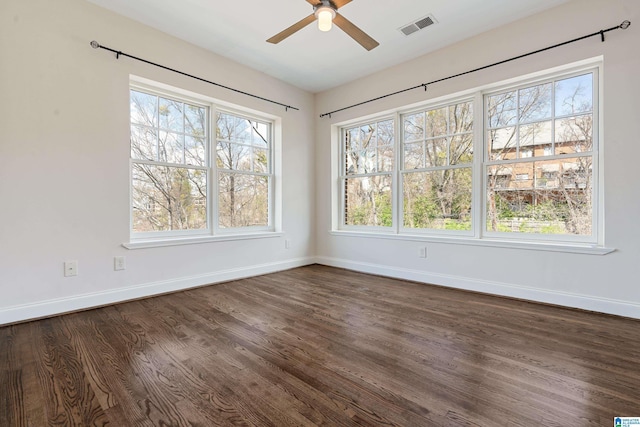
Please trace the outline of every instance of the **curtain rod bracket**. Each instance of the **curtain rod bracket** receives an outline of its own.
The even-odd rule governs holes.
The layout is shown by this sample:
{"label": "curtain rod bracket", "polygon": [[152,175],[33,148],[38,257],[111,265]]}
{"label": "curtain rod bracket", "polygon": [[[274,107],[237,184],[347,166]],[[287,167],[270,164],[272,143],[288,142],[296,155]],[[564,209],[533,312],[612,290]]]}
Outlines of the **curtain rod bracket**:
{"label": "curtain rod bracket", "polygon": [[423,88],[424,86],[424,91],[427,92],[428,88],[428,84],[422,84]]}
{"label": "curtain rod bracket", "polygon": [[601,38],[601,42],[605,42],[605,35],[604,30],[601,30],[600,33]]}

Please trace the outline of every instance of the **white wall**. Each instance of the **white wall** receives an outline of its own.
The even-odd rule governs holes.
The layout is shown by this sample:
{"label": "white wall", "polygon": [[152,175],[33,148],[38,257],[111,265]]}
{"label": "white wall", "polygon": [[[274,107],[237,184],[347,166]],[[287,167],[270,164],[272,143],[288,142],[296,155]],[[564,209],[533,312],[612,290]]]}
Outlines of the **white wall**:
{"label": "white wall", "polygon": [[[311,263],[315,248],[313,224],[314,214],[314,96],[248,68],[80,0],[3,0],[0,4],[0,238],[0,324],[197,285]],[[130,73],[281,117],[283,130],[283,237],[147,249],[127,250],[120,245],[129,239],[129,172],[128,87]],[[283,108],[125,58],[116,60],[112,53],[90,48],[89,42],[95,39],[101,44],[239,89],[301,108],[287,113]],[[79,260],[79,276],[63,278],[63,261]],[[127,270],[115,272],[113,268],[113,256],[126,255]],[[284,238],[291,240],[291,248],[285,251]]]}
{"label": "white wall", "polygon": [[[640,181],[637,173],[640,156],[640,82],[638,78],[640,67],[640,3],[636,0],[576,0],[558,7],[329,91],[316,95],[316,112],[324,113],[371,98],[461,72],[617,25],[626,19],[632,22],[631,28],[608,33],[605,44],[594,38],[476,73],[430,86],[428,92],[417,90],[335,114],[330,118],[316,118],[317,252],[321,263],[391,276],[595,310],[640,318]],[[616,248],[615,252],[604,256],[395,240],[331,235],[331,126],[336,123],[489,84],[600,55],[604,55],[604,139],[605,241],[606,246]],[[427,245],[428,259],[418,259],[418,247]]]}

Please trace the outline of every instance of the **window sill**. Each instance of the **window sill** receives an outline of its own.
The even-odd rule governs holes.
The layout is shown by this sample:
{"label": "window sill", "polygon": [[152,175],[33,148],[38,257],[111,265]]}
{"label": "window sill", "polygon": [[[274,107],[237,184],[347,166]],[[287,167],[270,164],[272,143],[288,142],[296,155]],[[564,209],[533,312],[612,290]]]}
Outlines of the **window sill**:
{"label": "window sill", "polygon": [[557,252],[596,255],[605,255],[614,252],[616,249],[591,244],[569,243],[564,242],[558,243],[527,241],[512,241],[488,238],[478,239],[467,237],[444,237],[389,233],[352,231],[342,230],[333,230],[328,233],[335,236],[340,236],[383,239],[451,244],[490,247]]}
{"label": "window sill", "polygon": [[235,234],[226,235],[206,236],[171,238],[141,240],[137,240],[122,244],[123,247],[129,250],[161,247],[187,245],[227,241],[246,240],[281,237],[285,234],[281,232],[261,232],[257,233]]}

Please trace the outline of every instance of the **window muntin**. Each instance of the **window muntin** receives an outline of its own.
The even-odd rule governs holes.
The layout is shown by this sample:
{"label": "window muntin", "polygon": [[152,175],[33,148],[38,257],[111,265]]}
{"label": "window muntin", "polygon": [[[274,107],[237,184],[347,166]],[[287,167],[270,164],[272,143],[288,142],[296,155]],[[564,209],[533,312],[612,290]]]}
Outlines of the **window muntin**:
{"label": "window muntin", "polygon": [[[226,233],[252,231],[273,231],[273,124],[269,121],[231,112],[217,110],[214,105],[156,91],[148,86],[131,85],[130,94],[131,168],[131,239],[169,238],[193,235],[210,235],[215,232]],[[211,152],[210,122],[215,123],[215,151]]]}
{"label": "window muntin", "polygon": [[208,229],[208,213],[207,209],[208,191],[208,107],[143,91],[132,89],[130,93],[131,137],[131,179],[132,233],[150,233],[183,232]]}
{"label": "window muntin", "polygon": [[342,226],[351,227],[365,226],[374,227],[392,227],[392,195],[393,172],[395,165],[395,134],[394,121],[390,119],[383,119],[343,129],[342,134],[341,155],[342,163],[340,180],[342,192]]}
{"label": "window muntin", "polygon": [[596,155],[593,144],[595,71],[517,89],[486,95],[488,126],[486,180],[486,233],[542,235],[570,238],[594,238],[594,160]]}
{"label": "window muntin", "polygon": [[226,112],[219,112],[217,116],[216,136],[217,138],[216,161],[218,181],[217,210],[218,218],[217,227],[221,229],[244,228],[268,228],[270,223],[270,197],[273,180],[272,169],[272,131],[269,123]]}
{"label": "window muntin", "polygon": [[438,108],[403,115],[401,119],[403,126],[402,148],[403,156],[403,166],[401,170],[403,216],[402,221],[402,228],[417,229],[468,231],[472,230],[472,203],[473,125],[473,101],[464,101]]}

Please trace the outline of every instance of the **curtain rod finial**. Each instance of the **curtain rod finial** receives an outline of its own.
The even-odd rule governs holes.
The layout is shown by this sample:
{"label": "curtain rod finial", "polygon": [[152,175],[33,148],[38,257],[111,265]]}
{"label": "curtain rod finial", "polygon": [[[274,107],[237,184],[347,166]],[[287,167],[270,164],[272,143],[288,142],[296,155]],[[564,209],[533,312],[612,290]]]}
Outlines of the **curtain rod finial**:
{"label": "curtain rod finial", "polygon": [[632,23],[628,20],[624,20],[620,25],[620,28],[624,30],[626,30],[631,24]]}
{"label": "curtain rod finial", "polygon": [[99,48],[101,47],[99,43],[96,41],[94,40],[90,42],[90,46],[95,49]]}

